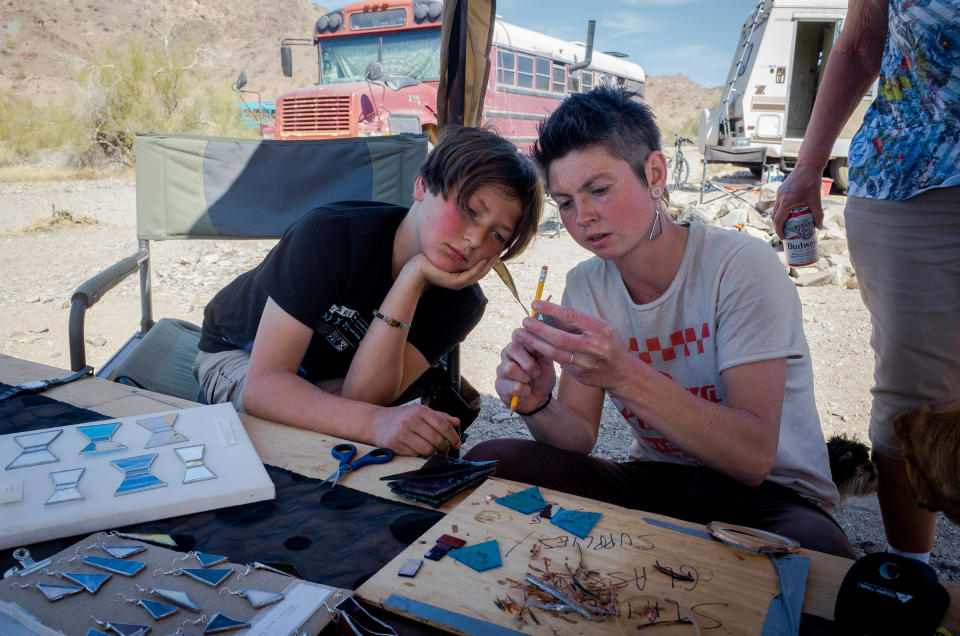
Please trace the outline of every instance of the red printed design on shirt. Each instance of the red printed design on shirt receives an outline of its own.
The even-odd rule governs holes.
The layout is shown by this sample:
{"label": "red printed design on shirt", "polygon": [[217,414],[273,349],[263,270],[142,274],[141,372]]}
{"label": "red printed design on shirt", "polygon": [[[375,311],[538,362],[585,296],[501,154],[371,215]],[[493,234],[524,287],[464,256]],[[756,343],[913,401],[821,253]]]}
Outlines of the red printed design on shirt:
{"label": "red printed design on shirt", "polygon": [[636,338],[629,338],[629,351],[636,353],[639,359],[648,364],[653,362],[653,354],[658,353],[663,362],[675,360],[681,353],[686,357],[697,354],[703,354],[705,350],[704,341],[710,337],[710,331],[708,323],[703,323],[698,337],[696,328],[688,327],[677,331],[669,335],[667,344],[663,344],[660,337],[643,339],[643,349]]}
{"label": "red printed design on shirt", "polygon": [[[671,456],[679,460],[691,463],[699,463],[696,459],[689,455],[647,423],[625,406],[620,406],[620,413],[631,427],[637,432],[637,436],[646,446],[659,453]],[[717,387],[711,384],[699,387],[684,387],[692,394],[708,401],[721,404],[722,400],[717,393]],[[671,375],[661,371],[667,377],[673,379]]]}

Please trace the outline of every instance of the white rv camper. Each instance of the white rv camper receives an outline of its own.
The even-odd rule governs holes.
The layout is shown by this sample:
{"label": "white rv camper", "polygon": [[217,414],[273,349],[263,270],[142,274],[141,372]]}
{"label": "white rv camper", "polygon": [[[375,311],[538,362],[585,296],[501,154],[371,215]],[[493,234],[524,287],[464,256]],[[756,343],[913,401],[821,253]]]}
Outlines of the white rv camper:
{"label": "white rv camper", "polygon": [[[702,151],[706,144],[730,147],[766,146],[767,163],[779,163],[786,171],[793,166],[811,115],[813,105],[831,49],[842,27],[847,8],[847,0],[760,0],[752,10],[744,25],[718,108],[704,110],[700,119],[698,142]],[[875,90],[875,85],[861,102],[842,130],[833,148],[828,170],[836,185],[845,190],[848,183],[847,158],[850,141],[862,122]]]}

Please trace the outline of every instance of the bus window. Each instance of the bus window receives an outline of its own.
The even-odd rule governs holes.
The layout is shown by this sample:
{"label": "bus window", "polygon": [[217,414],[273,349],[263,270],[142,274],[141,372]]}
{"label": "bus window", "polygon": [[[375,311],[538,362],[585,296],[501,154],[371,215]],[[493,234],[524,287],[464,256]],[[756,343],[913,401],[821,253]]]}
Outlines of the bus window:
{"label": "bus window", "polygon": [[569,73],[568,80],[568,84],[570,92],[573,93],[580,92],[580,71],[574,71]]}
{"label": "bus window", "polygon": [[581,87],[584,92],[590,91],[593,87],[593,72],[584,70],[585,71],[581,71],[581,77],[582,85]]}
{"label": "bus window", "polygon": [[511,86],[515,85],[515,53],[498,49],[498,83],[502,85]]}
{"label": "bus window", "polygon": [[533,88],[533,82],[534,58],[531,56],[517,53],[517,86],[525,88]]}
{"label": "bus window", "polygon": [[322,54],[325,82],[364,81],[366,66],[372,61],[381,61],[386,76],[407,76],[421,81],[439,78],[440,62],[440,29],[388,33],[381,35],[368,35],[324,40]]}
{"label": "bus window", "polygon": [[549,91],[550,87],[550,68],[551,64],[549,60],[541,58],[536,58],[536,83],[535,88],[538,90]]}
{"label": "bus window", "polygon": [[553,63],[553,85],[552,90],[553,92],[564,93],[566,90],[566,72],[565,65]]}

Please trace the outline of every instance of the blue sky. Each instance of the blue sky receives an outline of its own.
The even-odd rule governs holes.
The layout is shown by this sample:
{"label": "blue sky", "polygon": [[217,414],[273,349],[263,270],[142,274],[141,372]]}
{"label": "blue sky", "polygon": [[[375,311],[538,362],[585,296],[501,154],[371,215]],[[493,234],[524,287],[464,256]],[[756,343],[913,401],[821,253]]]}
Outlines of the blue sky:
{"label": "blue sky", "polygon": [[[588,19],[597,19],[595,47],[603,51],[615,50],[628,54],[630,61],[640,64],[648,75],[663,75],[680,73],[707,87],[721,85],[725,80],[739,37],[740,30],[756,0],[497,0],[497,12],[504,21],[567,40],[585,41]],[[332,10],[349,4],[348,0],[320,0],[320,4]]]}

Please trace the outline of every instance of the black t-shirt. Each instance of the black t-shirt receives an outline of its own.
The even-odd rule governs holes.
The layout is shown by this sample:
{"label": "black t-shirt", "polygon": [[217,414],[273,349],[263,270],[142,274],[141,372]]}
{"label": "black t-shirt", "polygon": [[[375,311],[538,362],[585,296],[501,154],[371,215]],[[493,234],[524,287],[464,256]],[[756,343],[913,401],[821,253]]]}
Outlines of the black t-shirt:
{"label": "black t-shirt", "polygon": [[[394,283],[391,270],[394,235],[407,210],[397,206],[373,202],[340,202],[316,208],[291,225],[259,266],[245,273],[218,292],[205,309],[200,349],[210,353],[242,348],[250,351],[268,296],[295,319],[315,330],[301,365],[300,373],[313,382],[344,376],[376,310]],[[477,284],[457,291],[431,286],[420,296],[407,339],[432,365],[466,337],[481,318],[487,300]]]}

